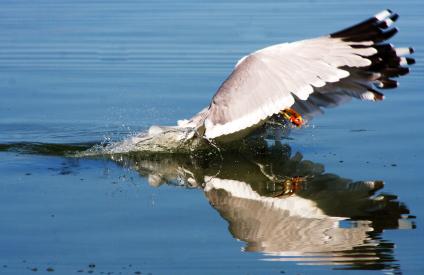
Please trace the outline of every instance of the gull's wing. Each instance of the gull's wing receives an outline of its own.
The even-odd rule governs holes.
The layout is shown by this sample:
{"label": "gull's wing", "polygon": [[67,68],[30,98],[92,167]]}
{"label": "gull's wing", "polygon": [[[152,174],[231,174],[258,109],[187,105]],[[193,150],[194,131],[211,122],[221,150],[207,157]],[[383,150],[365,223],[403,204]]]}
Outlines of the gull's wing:
{"label": "gull's wing", "polygon": [[368,100],[378,100],[383,98],[382,94],[372,87],[389,88],[396,87],[397,82],[388,78],[406,74],[409,70],[401,65],[412,63],[412,59],[399,57],[412,52],[412,48],[396,49],[391,45],[380,43],[392,37],[397,31],[396,27],[386,30],[398,16],[387,9],[371,18],[354,26],[327,36],[271,46],[255,52],[241,59],[231,74],[223,83],[214,96],[208,109],[201,114],[205,129],[205,138],[215,138],[243,131],[261,124],[268,118],[286,108],[292,107],[306,114],[320,111],[320,107],[326,107],[339,104],[352,96]]}

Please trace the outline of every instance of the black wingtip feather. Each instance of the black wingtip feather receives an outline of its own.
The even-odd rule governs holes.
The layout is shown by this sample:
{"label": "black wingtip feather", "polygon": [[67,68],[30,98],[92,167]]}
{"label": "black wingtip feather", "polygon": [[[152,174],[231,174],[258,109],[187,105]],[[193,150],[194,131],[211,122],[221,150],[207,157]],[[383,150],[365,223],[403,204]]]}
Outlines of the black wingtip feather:
{"label": "black wingtip feather", "polygon": [[379,55],[385,55],[389,54],[392,55],[396,55],[395,49],[393,45],[391,44],[389,44],[385,43],[387,44],[383,44],[373,45],[373,46],[377,51]]}
{"label": "black wingtip feather", "polygon": [[367,89],[374,94],[374,100],[378,101],[380,100],[384,100],[384,94],[376,90],[369,87]]}
{"label": "black wingtip feather", "polygon": [[397,88],[398,86],[398,82],[394,80],[388,79],[382,79],[378,85],[378,88],[383,89],[390,89]]}
{"label": "black wingtip feather", "polygon": [[374,17],[373,17],[366,20],[352,26],[330,34],[331,37],[338,38],[342,38],[353,35],[357,34],[357,33],[366,31],[370,29],[378,20]]}
{"label": "black wingtip feather", "polygon": [[400,14],[394,13],[388,17],[390,18],[390,19],[395,22],[397,19],[398,21],[399,15]]}
{"label": "black wingtip feather", "polygon": [[397,32],[398,34],[399,29],[395,27],[387,31],[383,32],[382,33],[378,38],[377,36],[375,41],[378,42],[384,41],[389,39],[395,35]]}
{"label": "black wingtip feather", "polygon": [[405,57],[407,58],[405,58],[406,60],[408,65],[416,64],[414,63],[416,62],[414,58]]}
{"label": "black wingtip feather", "polygon": [[381,71],[382,74],[386,77],[397,77],[405,75],[409,73],[409,68],[405,67],[399,67],[395,68],[386,68]]}

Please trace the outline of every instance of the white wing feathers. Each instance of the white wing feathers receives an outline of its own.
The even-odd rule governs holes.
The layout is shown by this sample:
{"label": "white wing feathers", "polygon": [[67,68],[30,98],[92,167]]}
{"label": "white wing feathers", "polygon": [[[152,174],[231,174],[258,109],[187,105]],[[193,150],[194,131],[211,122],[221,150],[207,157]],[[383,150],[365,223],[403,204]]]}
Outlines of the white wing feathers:
{"label": "white wing feathers", "polygon": [[378,51],[373,48],[353,48],[352,45],[367,45],[369,42],[345,42],[338,38],[322,37],[315,39],[305,40],[288,44],[279,44],[254,52],[239,63],[227,80],[223,83],[214,97],[209,110],[209,114],[205,121],[206,130],[205,134],[208,139],[237,132],[259,123],[269,117],[294,104],[295,96],[302,100],[306,100],[315,88],[323,87],[327,83],[336,82],[351,75],[348,71],[340,68],[344,66],[353,67],[369,66],[371,61],[361,56],[374,55]]}

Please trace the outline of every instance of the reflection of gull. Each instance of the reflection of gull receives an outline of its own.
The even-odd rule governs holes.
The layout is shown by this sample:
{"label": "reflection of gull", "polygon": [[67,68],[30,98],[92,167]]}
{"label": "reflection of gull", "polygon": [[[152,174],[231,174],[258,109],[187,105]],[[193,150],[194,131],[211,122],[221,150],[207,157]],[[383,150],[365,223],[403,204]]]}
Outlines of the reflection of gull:
{"label": "reflection of gull", "polygon": [[301,263],[309,262],[315,264],[344,264],[351,268],[397,268],[393,258],[393,243],[381,239],[381,232],[385,229],[413,228],[414,224],[408,216],[409,210],[392,195],[376,193],[385,186],[381,181],[360,181],[356,182],[331,174],[325,173],[323,165],[304,160],[300,153],[292,154],[290,147],[281,144],[276,146],[253,149],[249,145],[236,153],[223,153],[222,158],[210,156],[164,155],[125,154],[111,156],[115,161],[124,166],[136,170],[154,186],[166,183],[181,185],[191,188],[203,188],[206,196],[210,203],[228,223],[231,234],[236,238],[245,242],[243,250],[263,253],[267,260],[295,261]]}
{"label": "reflection of gull", "polygon": [[[271,124],[289,121],[298,126],[303,123],[303,119],[322,112],[321,108],[336,106],[352,98],[375,101],[383,99],[383,94],[375,89],[396,88],[397,82],[391,78],[407,74],[409,70],[406,65],[412,64],[414,60],[403,56],[413,52],[411,48],[396,48],[384,42],[397,33],[397,29],[390,27],[398,17],[396,13],[386,10],[354,26],[325,36],[289,43],[273,45],[249,54],[238,61],[233,71],[221,85],[212,99],[211,104],[189,120],[178,121],[178,126],[168,127],[152,126],[147,134],[135,137],[130,142],[139,144],[134,150],[159,151],[182,151],[188,147],[192,149],[206,144],[193,140],[204,139],[225,142],[239,139],[250,134],[254,131],[259,132]],[[277,128],[274,136],[279,137]]]}

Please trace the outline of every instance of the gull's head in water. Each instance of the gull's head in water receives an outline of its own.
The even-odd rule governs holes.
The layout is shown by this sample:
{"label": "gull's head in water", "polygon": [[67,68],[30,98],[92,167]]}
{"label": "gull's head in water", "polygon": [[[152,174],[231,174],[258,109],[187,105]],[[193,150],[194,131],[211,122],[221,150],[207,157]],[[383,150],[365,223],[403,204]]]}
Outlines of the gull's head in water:
{"label": "gull's head in water", "polygon": [[409,73],[408,64],[414,64],[414,59],[405,56],[413,53],[413,48],[397,48],[386,42],[399,31],[392,26],[399,16],[387,9],[374,16],[351,27],[320,37],[293,42],[273,45],[248,54],[239,60],[231,73],[218,89],[210,104],[190,119],[179,121],[177,126],[169,127],[152,126],[148,133],[139,135],[115,146],[116,150],[128,150],[162,152],[188,152],[216,144],[220,145],[252,135],[261,135],[271,128],[277,141],[281,136],[282,127],[275,127],[275,124],[300,126],[314,116],[323,112],[323,108],[337,106],[353,98],[370,101],[379,101],[385,99],[382,90],[397,87],[398,82],[392,79]]}

